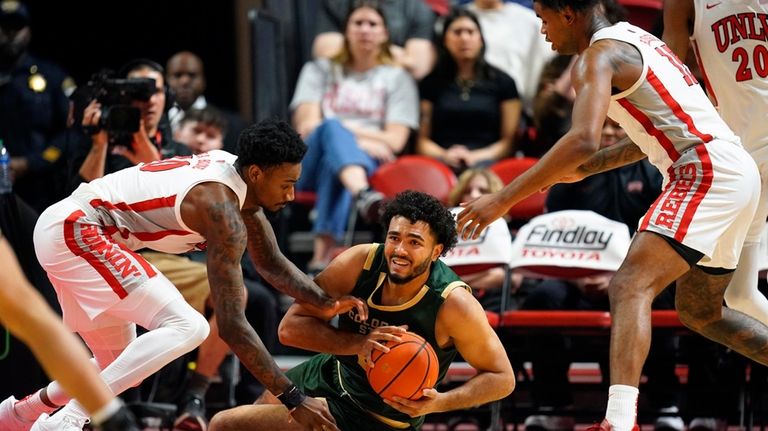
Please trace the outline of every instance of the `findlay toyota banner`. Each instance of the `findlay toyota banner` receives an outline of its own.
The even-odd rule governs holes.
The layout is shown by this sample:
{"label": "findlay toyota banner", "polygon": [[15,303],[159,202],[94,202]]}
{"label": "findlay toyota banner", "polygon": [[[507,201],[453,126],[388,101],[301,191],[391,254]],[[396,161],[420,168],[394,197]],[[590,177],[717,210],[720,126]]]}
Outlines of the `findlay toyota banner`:
{"label": "findlay toyota banner", "polygon": [[[459,238],[457,245],[451,250],[445,256],[441,258],[447,265],[453,267],[465,265],[500,264],[507,264],[511,261],[512,241],[511,235],[505,219],[497,219],[486,228],[477,239],[464,240]],[[450,209],[455,217],[463,208],[458,207]]]}
{"label": "findlay toyota banner", "polygon": [[518,270],[536,276],[546,276],[562,278],[579,277],[602,272],[612,272],[618,269],[628,250],[630,239],[626,225],[606,218],[591,211],[567,210],[537,216],[519,230],[513,243],[511,266]]}

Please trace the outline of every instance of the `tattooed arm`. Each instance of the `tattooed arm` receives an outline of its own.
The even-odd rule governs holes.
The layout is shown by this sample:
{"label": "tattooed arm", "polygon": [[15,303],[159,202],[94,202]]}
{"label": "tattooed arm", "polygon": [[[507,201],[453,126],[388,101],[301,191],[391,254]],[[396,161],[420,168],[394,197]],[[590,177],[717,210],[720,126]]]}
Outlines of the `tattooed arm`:
{"label": "tattooed arm", "polygon": [[283,292],[304,302],[323,308],[331,308],[335,301],[321,289],[304,273],[285,257],[279,249],[272,227],[261,209],[243,208],[242,217],[247,235],[248,251],[259,273],[273,286]]}
{"label": "tattooed arm", "polygon": [[636,162],[645,158],[646,156],[632,140],[626,137],[610,146],[602,149],[597,152],[585,162],[576,169],[584,177],[600,173]]}
{"label": "tattooed arm", "polygon": [[280,394],[291,385],[290,380],[283,374],[254,330],[247,321],[244,314],[245,302],[243,296],[244,285],[240,261],[246,247],[246,231],[240,213],[237,196],[229,187],[218,183],[203,183],[193,188],[184,199],[181,210],[182,219],[191,228],[205,237],[207,241],[207,267],[212,299],[221,337],[230,347],[252,374],[274,394]]}
{"label": "tattooed arm", "polygon": [[291,394],[288,406],[294,420],[308,429],[319,429],[338,430],[335,421],[326,406],[312,397],[306,397],[298,390],[277,365],[255,331],[246,320],[244,313],[244,299],[242,293],[244,286],[240,264],[247,242],[246,230],[240,211],[238,198],[230,188],[220,183],[208,182],[193,187],[184,199],[181,206],[181,218],[192,229],[205,236],[207,243],[207,266],[209,283],[220,335],[250,372],[274,395]]}

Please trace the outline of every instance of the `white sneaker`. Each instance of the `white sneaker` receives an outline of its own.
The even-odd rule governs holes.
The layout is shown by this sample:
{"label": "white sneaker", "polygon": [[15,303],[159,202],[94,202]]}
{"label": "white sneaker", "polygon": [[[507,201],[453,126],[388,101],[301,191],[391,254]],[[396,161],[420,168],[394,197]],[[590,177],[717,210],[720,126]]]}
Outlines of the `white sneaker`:
{"label": "white sneaker", "polygon": [[1,402],[0,405],[0,431],[29,431],[35,421],[28,421],[18,416],[14,410],[14,405],[17,401],[14,396],[11,396]]}
{"label": "white sneaker", "polygon": [[89,418],[84,418],[77,416],[60,412],[50,416],[44,413],[39,417],[30,430],[31,431],[82,431],[84,425],[90,422]]}

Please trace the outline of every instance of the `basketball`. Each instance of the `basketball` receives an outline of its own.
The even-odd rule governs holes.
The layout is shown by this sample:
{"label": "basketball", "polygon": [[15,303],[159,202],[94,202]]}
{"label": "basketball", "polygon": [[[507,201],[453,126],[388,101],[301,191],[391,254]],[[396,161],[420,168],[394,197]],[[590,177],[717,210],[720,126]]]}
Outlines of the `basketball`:
{"label": "basketball", "polygon": [[387,354],[375,349],[371,357],[374,367],[368,369],[367,374],[368,380],[371,386],[378,395],[385,399],[390,399],[395,396],[415,400],[421,398],[423,389],[431,388],[435,385],[438,375],[439,366],[436,354],[432,347],[423,337],[411,332],[407,332],[400,336],[401,342],[388,341],[383,343],[391,349]]}

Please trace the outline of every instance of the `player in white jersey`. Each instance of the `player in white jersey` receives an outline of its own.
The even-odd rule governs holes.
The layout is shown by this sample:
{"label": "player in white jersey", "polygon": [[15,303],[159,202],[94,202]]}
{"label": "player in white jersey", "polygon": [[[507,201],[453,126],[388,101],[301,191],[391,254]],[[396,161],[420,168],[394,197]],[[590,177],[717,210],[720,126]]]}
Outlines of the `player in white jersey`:
{"label": "player in white jersey", "polygon": [[718,108],[721,116],[741,139],[745,148],[755,160],[761,173],[763,187],[758,207],[744,245],[737,270],[725,294],[726,304],[768,324],[768,299],[758,291],[759,240],[768,214],[768,0],[677,0],[665,3],[664,16],[664,40],[679,58],[685,58],[691,42],[698,61],[707,93]]}
{"label": "player in white jersey", "polygon": [[[281,395],[296,421],[311,429],[336,429],[332,416],[322,402],[303,396],[278,367],[244,317],[243,281],[240,260],[247,246],[258,270],[270,284],[299,300],[324,309],[344,311],[356,307],[365,313],[363,301],[352,297],[330,298],[278,250],[273,232],[263,210],[276,211],[292,200],[306,146],[286,122],[266,121],[247,128],[239,138],[238,159],[222,150],[197,156],[167,159],[130,167],[80,186],[70,197],[45,210],[36,225],[34,239],[37,256],[55,287],[66,324],[84,339],[110,388],[116,395],[137,384],[175,358],[197,347],[209,333],[206,320],[184,301],[176,288],[134,250],[144,247],[171,253],[207,248],[208,276],[221,336],[250,371],[275,395]],[[0,405],[0,430],[80,430],[88,418],[86,412],[62,390],[56,381],[18,403],[11,396]],[[38,414],[47,413],[64,404],[64,408],[50,416],[44,414],[33,424]],[[136,324],[149,330],[136,338]]]}
{"label": "player in white jersey", "polygon": [[[522,199],[557,182],[570,182],[647,157],[666,176],[663,192],[642,219],[625,260],[608,287],[612,319],[609,398],[605,420],[595,428],[622,431],[636,430],[636,407],[642,367],[647,356],[651,337],[651,303],[656,295],[676,280],[676,305],[681,321],[693,330],[763,364],[768,364],[768,327],[743,313],[722,306],[724,292],[736,267],[748,227],[756,209],[760,191],[759,174],[754,162],[716,111],[691,73],[663,42],[640,28],[625,23],[609,24],[599,0],[534,0],[534,10],[542,19],[542,32],[560,54],[579,54],[571,76],[576,93],[571,128],[538,163],[500,191],[471,201],[458,216],[457,227],[464,237],[474,236]],[[620,122],[631,140],[598,151],[601,128],[606,115]]]}

